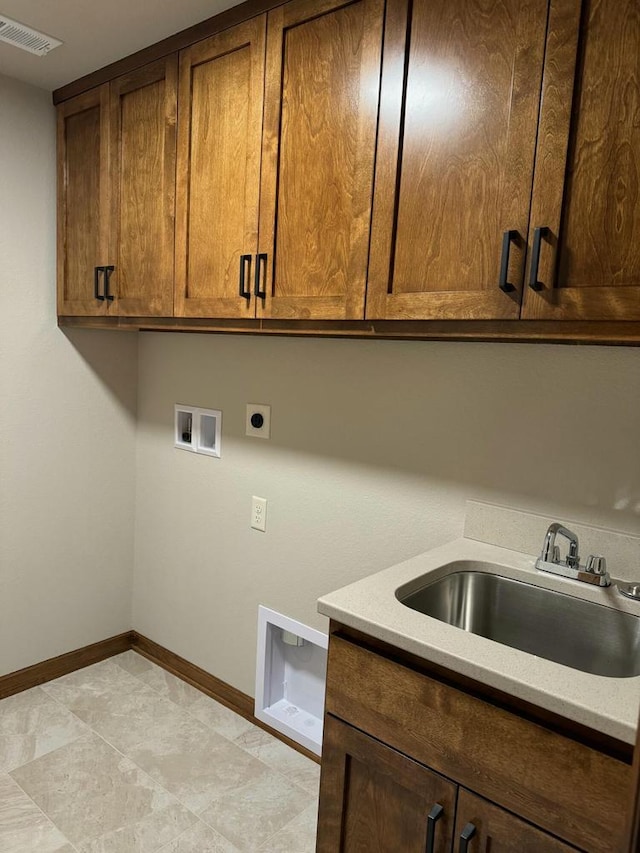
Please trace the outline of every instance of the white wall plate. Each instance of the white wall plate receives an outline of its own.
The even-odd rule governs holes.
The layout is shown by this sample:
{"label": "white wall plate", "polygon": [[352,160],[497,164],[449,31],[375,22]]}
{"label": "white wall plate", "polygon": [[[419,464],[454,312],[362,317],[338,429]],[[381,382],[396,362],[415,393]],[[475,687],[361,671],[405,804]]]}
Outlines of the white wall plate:
{"label": "white wall plate", "polygon": [[246,411],[246,435],[266,439],[270,439],[270,428],[271,406],[264,404],[247,404]]}

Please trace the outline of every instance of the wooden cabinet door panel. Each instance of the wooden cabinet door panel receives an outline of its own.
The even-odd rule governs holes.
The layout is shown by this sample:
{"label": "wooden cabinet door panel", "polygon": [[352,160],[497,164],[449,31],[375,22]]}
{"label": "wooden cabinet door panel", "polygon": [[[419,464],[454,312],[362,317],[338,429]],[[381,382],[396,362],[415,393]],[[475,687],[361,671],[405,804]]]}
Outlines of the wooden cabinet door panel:
{"label": "wooden cabinet door panel", "polygon": [[640,124],[638,117],[640,98],[640,18],[636,0],[591,0],[582,4],[575,0],[552,0],[548,47],[543,82],[543,97],[530,226],[549,229],[541,244],[536,291],[527,287],[522,316],[527,319],[590,320],[640,320]]}
{"label": "wooden cabinet door panel", "polygon": [[260,214],[260,252],[267,255],[264,288],[267,297],[259,302],[258,315],[267,318],[298,319],[363,319],[374,161],[383,13],[382,0],[295,0],[269,12]]}
{"label": "wooden cabinet door panel", "polygon": [[324,731],[321,788],[317,841],[317,853],[422,853],[427,849],[428,814],[437,803],[444,808],[435,825],[433,853],[444,853],[450,849],[454,818],[456,786],[418,763],[327,714]]}
{"label": "wooden cabinet door panel", "polygon": [[111,85],[111,240],[110,263],[115,266],[110,282],[110,290],[115,296],[117,314],[127,316],[171,316],[173,312],[175,175],[177,92],[177,56],[173,55],[113,81]]}
{"label": "wooden cabinet door panel", "polygon": [[[106,314],[108,302],[95,298],[94,287],[94,272],[96,267],[107,264],[109,243],[108,230],[109,189],[108,170],[109,139],[108,128],[109,83],[59,105],[57,117],[58,175],[58,242],[57,265],[58,293],[58,314],[76,316]],[[100,294],[103,285],[100,279]]]}
{"label": "wooden cabinet door panel", "polygon": [[468,844],[468,853],[526,853],[570,853],[577,849],[540,830],[508,812],[461,788],[458,793],[458,801],[456,823],[454,833],[454,844],[459,843],[464,827],[471,823],[475,830]]}
{"label": "wooden cabinet door panel", "polygon": [[[546,0],[510,0],[496,4],[465,0],[393,0],[388,12],[383,69],[379,137],[367,309],[367,317],[382,319],[467,319],[516,318],[519,310],[529,212],[547,7]],[[509,294],[499,288],[503,235],[508,229],[519,232],[511,244],[507,281],[514,287]]]}
{"label": "wooden cabinet door panel", "polygon": [[[590,853],[609,853],[620,848],[625,830],[623,813],[617,805],[629,795],[632,769],[626,763],[465,692],[410,667],[402,665],[331,632],[327,668],[326,710],[439,772],[551,831]],[[588,783],[599,792],[599,808],[590,809],[576,808],[574,792]]]}
{"label": "wooden cabinet door panel", "polygon": [[264,88],[265,16],[262,15],[196,44],[180,54],[180,100],[178,158],[176,251],[176,316],[191,317],[250,318],[255,315],[255,298],[243,299],[239,293],[241,254],[254,255],[257,249],[261,140]]}

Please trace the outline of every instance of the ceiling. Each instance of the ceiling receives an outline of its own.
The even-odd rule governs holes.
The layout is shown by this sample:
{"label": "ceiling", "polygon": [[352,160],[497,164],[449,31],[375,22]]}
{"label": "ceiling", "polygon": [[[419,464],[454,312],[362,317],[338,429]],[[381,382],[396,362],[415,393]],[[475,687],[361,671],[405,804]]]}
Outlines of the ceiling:
{"label": "ceiling", "polygon": [[65,43],[42,58],[0,41],[0,74],[19,79],[45,89],[52,90],[152,44],[237,4],[238,0],[108,0],[101,2],[97,0],[0,0],[0,13],[30,27],[61,40]]}

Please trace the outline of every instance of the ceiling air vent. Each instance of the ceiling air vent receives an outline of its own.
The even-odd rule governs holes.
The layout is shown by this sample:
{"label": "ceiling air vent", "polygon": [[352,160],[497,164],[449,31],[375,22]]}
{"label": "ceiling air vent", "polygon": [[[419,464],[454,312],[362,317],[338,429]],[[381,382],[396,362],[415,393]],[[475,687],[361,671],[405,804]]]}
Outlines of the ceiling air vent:
{"label": "ceiling air vent", "polygon": [[61,45],[61,41],[32,29],[3,15],[0,15],[0,40],[37,55],[44,56],[51,50]]}

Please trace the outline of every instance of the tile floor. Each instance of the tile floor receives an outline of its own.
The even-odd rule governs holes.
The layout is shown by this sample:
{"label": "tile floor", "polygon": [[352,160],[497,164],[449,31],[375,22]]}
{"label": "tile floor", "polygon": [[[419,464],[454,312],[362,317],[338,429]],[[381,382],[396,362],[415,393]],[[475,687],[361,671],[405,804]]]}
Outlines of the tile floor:
{"label": "tile floor", "polygon": [[228,853],[314,853],[319,766],[202,693],[131,651],[0,701],[0,852],[5,853]]}

